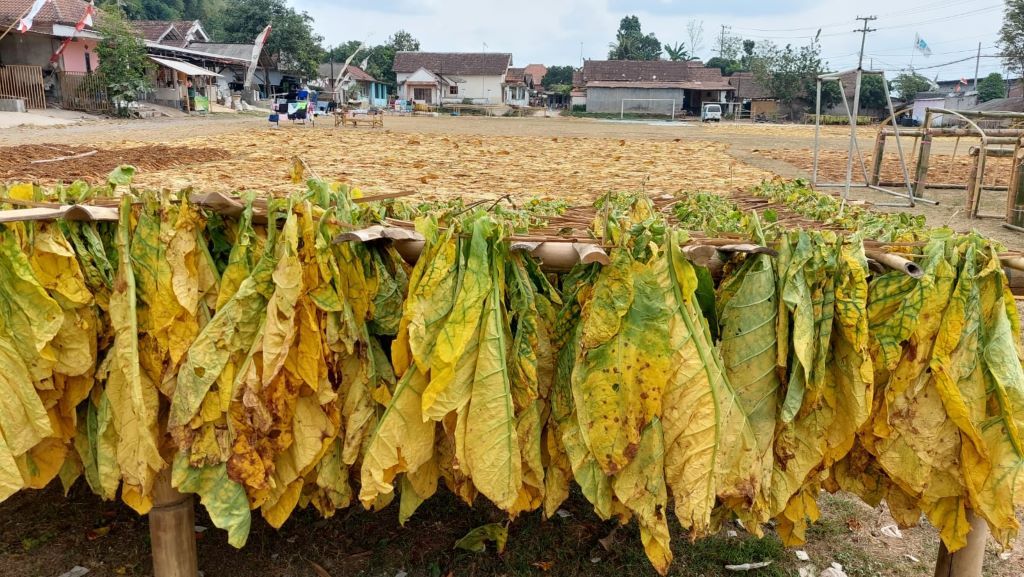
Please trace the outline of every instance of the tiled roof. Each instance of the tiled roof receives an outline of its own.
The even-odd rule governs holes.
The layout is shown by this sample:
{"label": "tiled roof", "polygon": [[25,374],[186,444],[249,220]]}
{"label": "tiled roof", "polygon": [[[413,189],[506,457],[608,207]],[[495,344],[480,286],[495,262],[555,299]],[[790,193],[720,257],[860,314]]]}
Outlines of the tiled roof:
{"label": "tiled roof", "polygon": [[589,60],[584,63],[582,79],[588,86],[593,82],[698,82],[719,85],[728,85],[718,68],[706,68],[700,62],[686,61],[639,61],[611,60],[603,61]]}
{"label": "tiled roof", "polygon": [[[82,18],[89,3],[83,0],[52,0],[45,4],[34,19],[32,31],[45,34],[51,33],[53,24],[61,24],[73,26]],[[4,24],[4,28],[24,13],[30,6],[33,0],[0,0],[0,21]]]}
{"label": "tiled roof", "polygon": [[511,64],[512,56],[508,53],[451,53],[407,52],[396,52],[393,68],[396,73],[412,73],[421,68],[435,73],[449,75],[484,76],[504,76]]}
{"label": "tiled roof", "polygon": [[[130,21],[131,26],[139,32],[145,40],[153,42],[159,42],[170,32],[175,29],[173,21],[145,20]],[[171,45],[177,46],[178,42]]]}
{"label": "tiled roof", "polygon": [[543,79],[547,72],[547,67],[542,64],[530,64],[525,67],[525,73],[530,76],[532,76],[533,82],[536,88],[540,89]]}
{"label": "tiled roof", "polygon": [[[377,79],[359,67],[354,65],[348,65],[348,73],[353,80],[364,82],[379,82]],[[326,79],[332,77],[332,65],[328,63],[319,64],[318,70],[319,76]],[[342,72],[344,68],[344,63],[333,63],[333,75],[336,77],[343,76]]]}
{"label": "tiled roof", "polygon": [[743,99],[764,99],[771,98],[770,92],[756,80],[753,73],[749,72],[738,72],[731,75],[728,79],[729,84],[736,88],[736,98]]}
{"label": "tiled roof", "polygon": [[509,68],[505,76],[505,84],[510,85],[527,85],[525,68]]}
{"label": "tiled roof", "polygon": [[587,83],[586,88],[631,88],[654,89],[676,89],[699,90],[717,90],[730,91],[735,89],[726,82],[678,81],[673,82],[667,81],[595,81]]}

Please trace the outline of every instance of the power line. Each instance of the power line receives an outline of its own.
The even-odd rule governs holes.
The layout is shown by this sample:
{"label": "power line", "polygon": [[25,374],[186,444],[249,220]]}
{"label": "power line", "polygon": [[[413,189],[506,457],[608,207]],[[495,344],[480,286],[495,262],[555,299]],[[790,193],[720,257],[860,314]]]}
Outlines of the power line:
{"label": "power line", "polygon": [[[882,14],[881,16],[892,16],[906,14],[916,14],[923,11],[929,11],[955,7],[964,4],[974,4],[977,0],[953,0],[945,2],[929,3],[914,7]],[[808,31],[812,32],[818,29],[839,28],[848,24],[844,21],[816,26],[810,26],[790,28],[755,28],[733,27],[737,30],[757,32],[795,32]],[[949,17],[957,17],[961,15],[952,15]],[[787,38],[785,37],[773,37],[776,38]]]}

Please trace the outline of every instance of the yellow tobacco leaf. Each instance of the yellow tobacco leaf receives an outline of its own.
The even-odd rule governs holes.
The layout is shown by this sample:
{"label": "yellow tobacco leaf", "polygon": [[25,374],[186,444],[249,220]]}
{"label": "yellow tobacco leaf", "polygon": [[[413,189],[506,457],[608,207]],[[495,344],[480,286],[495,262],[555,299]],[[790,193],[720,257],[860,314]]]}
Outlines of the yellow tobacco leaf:
{"label": "yellow tobacco leaf", "polygon": [[363,458],[361,473],[361,488],[359,498],[365,507],[370,508],[379,496],[392,494],[394,488],[392,482],[398,473],[416,470],[430,459],[433,451],[435,423],[429,421],[425,423],[422,417],[421,406],[422,393],[426,385],[426,378],[415,367],[411,367],[398,383],[391,403],[381,417],[376,429],[370,437]]}
{"label": "yellow tobacco leaf", "polygon": [[669,543],[670,539],[667,518],[667,492],[664,475],[664,457],[663,434],[660,420],[655,418],[643,432],[636,457],[621,471],[615,477],[612,485],[616,498],[633,513],[639,523],[641,540],[649,560],[661,575],[666,575],[672,560],[672,554]]}
{"label": "yellow tobacco leaf", "polygon": [[423,412],[425,417],[438,420],[448,413],[462,408],[469,399],[472,381],[457,378],[457,369],[467,350],[476,339],[483,315],[485,301],[495,281],[491,277],[492,271],[488,238],[491,233],[492,224],[482,217],[474,223],[472,236],[464,264],[460,266],[459,289],[451,311],[437,337],[436,345],[430,357],[429,383],[423,394]]}

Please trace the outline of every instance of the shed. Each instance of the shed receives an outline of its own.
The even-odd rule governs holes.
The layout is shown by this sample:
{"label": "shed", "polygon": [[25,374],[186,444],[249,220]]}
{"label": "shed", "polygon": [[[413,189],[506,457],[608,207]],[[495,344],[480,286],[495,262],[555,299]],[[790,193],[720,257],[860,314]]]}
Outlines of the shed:
{"label": "shed", "polygon": [[584,63],[581,80],[586,90],[586,102],[587,112],[606,113],[616,113],[629,110],[670,114],[669,106],[673,106],[675,111],[686,111],[697,114],[705,102],[726,103],[728,94],[736,90],[722,76],[719,68],[708,68],[699,63],[680,61],[629,61],[619,60],[599,61],[589,60]]}

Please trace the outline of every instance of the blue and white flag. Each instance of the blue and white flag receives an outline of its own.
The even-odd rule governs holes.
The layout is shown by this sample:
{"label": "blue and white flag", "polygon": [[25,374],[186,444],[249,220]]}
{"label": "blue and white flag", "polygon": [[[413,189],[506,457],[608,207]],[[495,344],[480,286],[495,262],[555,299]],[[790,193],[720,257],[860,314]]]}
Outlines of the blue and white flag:
{"label": "blue and white flag", "polygon": [[926,57],[930,56],[932,53],[931,49],[924,39],[919,36],[919,34],[915,34],[915,48],[918,50]]}

